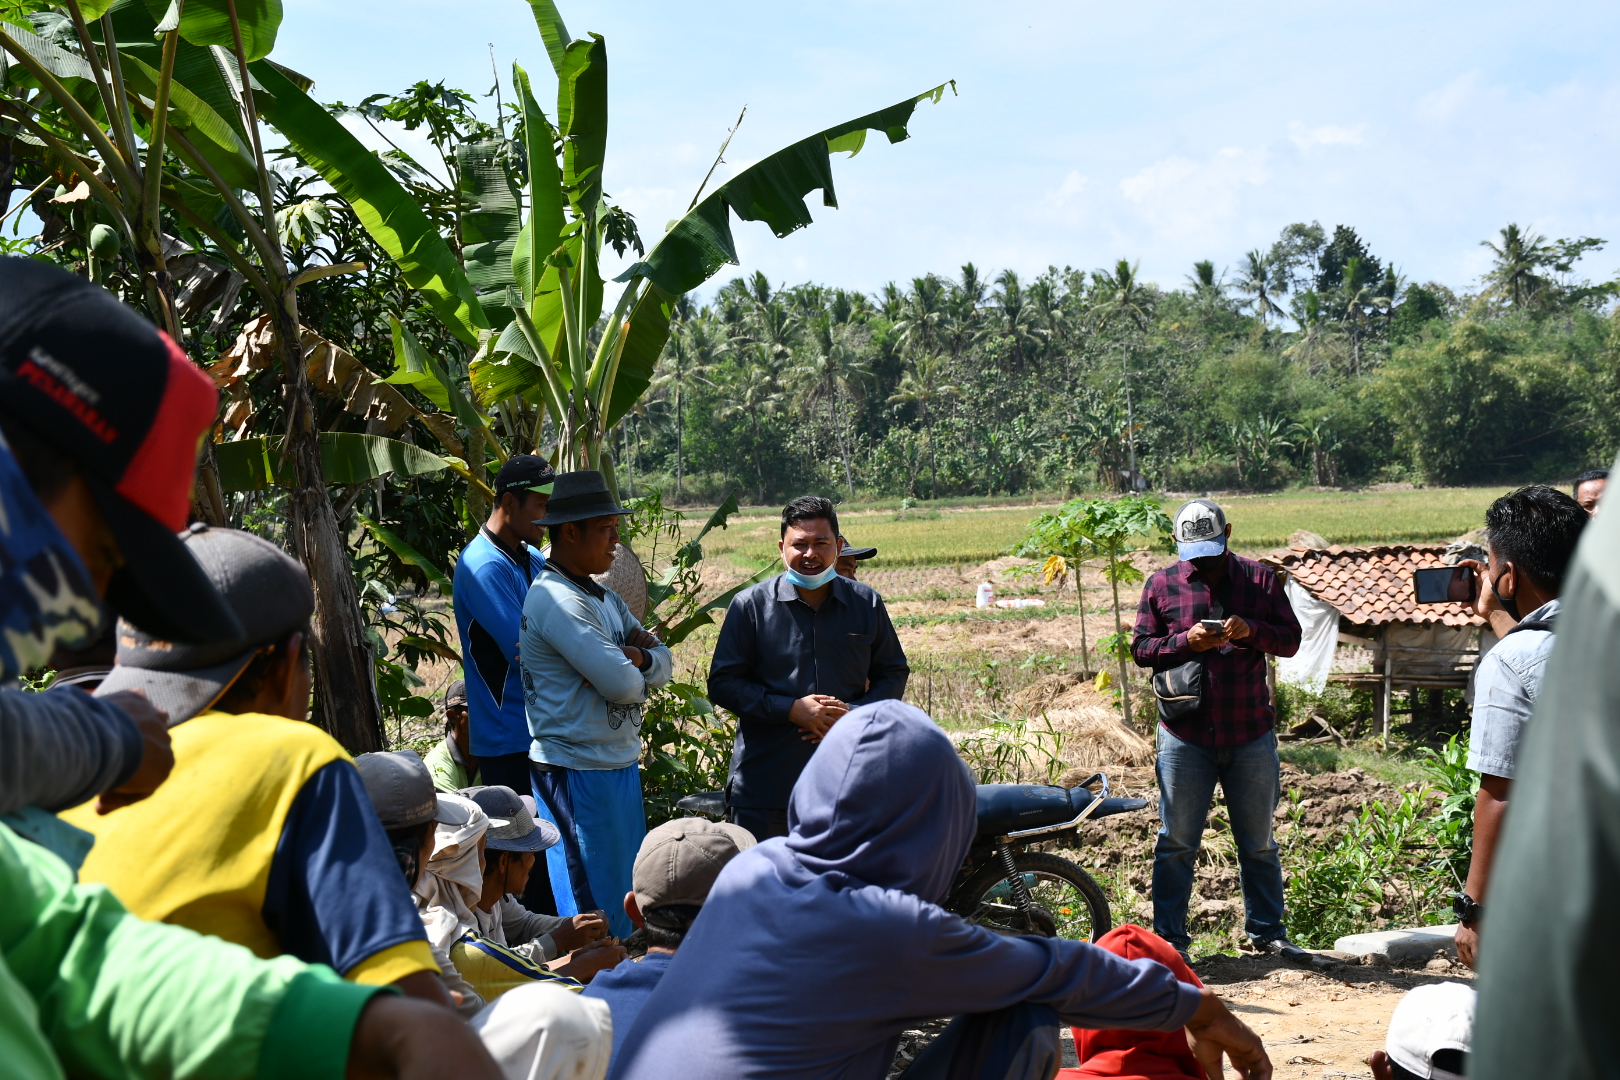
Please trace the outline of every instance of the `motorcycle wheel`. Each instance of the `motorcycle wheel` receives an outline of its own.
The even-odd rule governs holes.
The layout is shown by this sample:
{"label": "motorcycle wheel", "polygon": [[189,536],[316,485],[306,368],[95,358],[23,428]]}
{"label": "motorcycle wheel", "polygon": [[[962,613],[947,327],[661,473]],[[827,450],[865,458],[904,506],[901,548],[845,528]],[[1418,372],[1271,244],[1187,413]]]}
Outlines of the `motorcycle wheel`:
{"label": "motorcycle wheel", "polygon": [[1001,865],[986,865],[969,881],[960,893],[964,900],[956,909],[970,922],[1004,933],[1096,941],[1111,928],[1111,910],[1102,889],[1085,870],[1068,860],[1052,854],[1024,851],[1013,858],[1034,903],[1033,926],[1014,902],[1010,881]]}

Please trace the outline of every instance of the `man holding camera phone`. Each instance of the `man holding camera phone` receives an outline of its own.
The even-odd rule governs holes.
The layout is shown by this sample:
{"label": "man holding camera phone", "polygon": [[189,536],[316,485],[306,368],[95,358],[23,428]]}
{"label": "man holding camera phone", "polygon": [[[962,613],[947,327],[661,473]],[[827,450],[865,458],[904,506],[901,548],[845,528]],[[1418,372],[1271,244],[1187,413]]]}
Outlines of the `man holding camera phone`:
{"label": "man holding camera phone", "polygon": [[1459,926],[1455,940],[1460,960],[1476,968],[1480,925],[1497,842],[1505,817],[1525,725],[1531,716],[1551,652],[1563,578],[1589,517],[1587,510],[1560,490],[1544,485],[1531,485],[1498,498],[1486,512],[1488,565],[1469,559],[1460,564],[1473,568],[1473,606],[1502,640],[1479,662],[1467,766],[1482,775],[1475,808],[1473,853],[1466,885],[1453,903]]}
{"label": "man holding camera phone", "polygon": [[[1246,932],[1257,949],[1299,960],[1305,953],[1287,939],[1283,918],[1283,880],[1271,823],[1280,797],[1280,772],[1265,654],[1290,657],[1299,649],[1302,631],[1275,572],[1227,550],[1231,529],[1220,507],[1208,499],[1193,499],[1176,510],[1173,529],[1181,561],[1153,574],[1143,590],[1131,648],[1136,664],[1156,670],[1155,692],[1160,698],[1157,769],[1161,818],[1153,874],[1154,931],[1185,955],[1192,942],[1185,922],[1197,856],[1217,781],[1222,788],[1239,857],[1241,886],[1246,908]],[[1197,692],[1180,694],[1173,705],[1158,690],[1161,676],[1191,670]]]}

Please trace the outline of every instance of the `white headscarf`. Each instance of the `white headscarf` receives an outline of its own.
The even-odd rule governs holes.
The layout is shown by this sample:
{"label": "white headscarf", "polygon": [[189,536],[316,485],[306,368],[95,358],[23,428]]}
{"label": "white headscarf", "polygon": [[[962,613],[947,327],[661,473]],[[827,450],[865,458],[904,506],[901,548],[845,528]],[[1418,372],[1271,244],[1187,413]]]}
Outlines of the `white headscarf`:
{"label": "white headscarf", "polygon": [[447,951],[466,931],[476,928],[475,909],[482,890],[484,869],[477,842],[491,826],[505,823],[492,821],[474,801],[457,795],[437,794],[438,814],[433,853],[423,868],[415,887],[418,906],[430,942],[435,949]]}

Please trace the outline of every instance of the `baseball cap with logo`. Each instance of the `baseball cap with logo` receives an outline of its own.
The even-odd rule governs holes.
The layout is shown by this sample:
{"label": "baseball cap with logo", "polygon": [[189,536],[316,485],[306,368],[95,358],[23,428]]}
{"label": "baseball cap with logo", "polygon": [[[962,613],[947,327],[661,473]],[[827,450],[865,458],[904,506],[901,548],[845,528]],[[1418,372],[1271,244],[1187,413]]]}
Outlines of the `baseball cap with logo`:
{"label": "baseball cap with logo", "polygon": [[733,857],[757,844],[754,835],[737,825],[698,818],[679,818],[668,821],[649,832],[644,839],[632,868],[632,889],[643,918],[655,925],[661,925],[656,913],[659,908],[674,906],[701,906],[706,900],[720,872]]}
{"label": "baseball cap with logo", "polygon": [[1453,982],[1443,982],[1418,987],[1407,993],[1397,1005],[1389,1022],[1386,1051],[1393,1063],[1401,1069],[1424,1080],[1458,1080],[1462,1074],[1463,1056],[1471,1052],[1471,1040],[1477,994],[1473,987]]}
{"label": "baseball cap with logo", "polygon": [[273,544],[246,532],[193,525],[178,541],[219,594],[241,628],[238,634],[200,644],[171,641],[121,619],[118,624],[116,664],[96,692],[98,696],[128,689],[142,689],[154,704],[168,712],[171,727],[215,705],[255,658],[307,625],[314,609],[314,596],[306,570]]}
{"label": "baseball cap with logo", "polygon": [[552,466],[543,458],[536,455],[521,454],[510,457],[497,472],[493,488],[496,498],[508,491],[518,493],[531,492],[548,495],[552,493],[556,474]]}
{"label": "baseball cap with logo", "polygon": [[1222,554],[1226,549],[1225,531],[1227,523],[1222,509],[1213,501],[1201,498],[1187,501],[1177,510],[1174,518],[1173,533],[1181,559],[1188,560]]}
{"label": "baseball cap with logo", "polygon": [[199,447],[216,418],[217,392],[213,384],[168,337],[105,290],[59,268],[25,258],[0,258],[0,413],[77,466],[118,545],[123,564],[114,572],[106,601],[117,613],[170,640],[196,642],[240,635],[240,627],[176,534],[186,527]]}

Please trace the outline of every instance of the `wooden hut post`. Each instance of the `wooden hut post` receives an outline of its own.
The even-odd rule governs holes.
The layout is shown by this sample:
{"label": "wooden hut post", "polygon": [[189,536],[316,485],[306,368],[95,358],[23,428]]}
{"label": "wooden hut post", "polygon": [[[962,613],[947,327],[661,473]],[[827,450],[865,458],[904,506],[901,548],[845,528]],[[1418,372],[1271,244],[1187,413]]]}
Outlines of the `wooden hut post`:
{"label": "wooden hut post", "polygon": [[1385,657],[1382,690],[1383,752],[1387,754],[1389,747],[1392,708],[1393,704],[1393,664],[1391,655],[1386,641]]}

